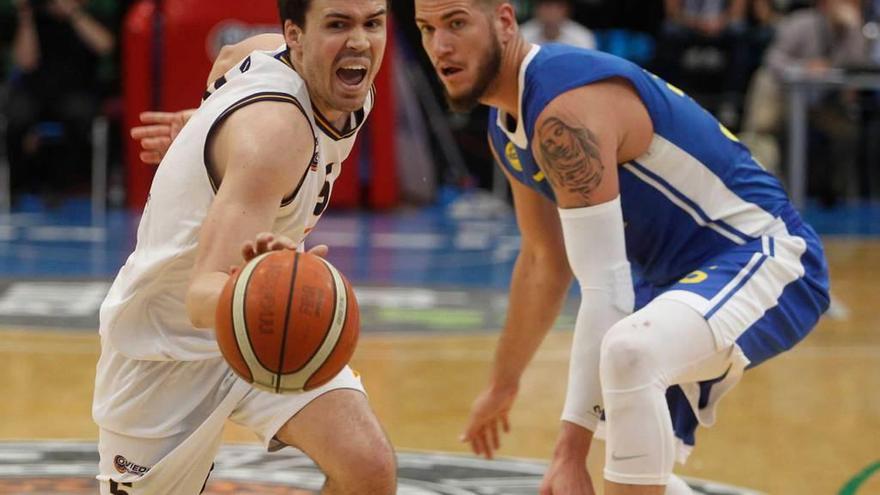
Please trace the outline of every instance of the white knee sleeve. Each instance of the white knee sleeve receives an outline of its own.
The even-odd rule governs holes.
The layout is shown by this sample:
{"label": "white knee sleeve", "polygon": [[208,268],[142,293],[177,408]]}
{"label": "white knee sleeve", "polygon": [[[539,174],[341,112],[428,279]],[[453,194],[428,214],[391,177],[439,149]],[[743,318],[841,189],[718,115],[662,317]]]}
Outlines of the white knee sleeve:
{"label": "white knee sleeve", "polygon": [[605,478],[616,483],[646,485],[665,485],[674,466],[675,454],[675,439],[671,424],[671,419],[665,397],[666,385],[659,374],[650,349],[638,337],[639,330],[628,317],[613,327],[604,340],[601,353],[600,370],[605,407],[607,428]]}
{"label": "white knee sleeve", "polygon": [[600,361],[600,374],[607,422],[605,478],[615,483],[635,485],[667,485],[676,457],[676,442],[666,398],[667,388],[683,379],[707,379],[716,377],[723,372],[712,335],[705,320],[692,309],[678,302],[659,300],[614,325],[603,340]]}

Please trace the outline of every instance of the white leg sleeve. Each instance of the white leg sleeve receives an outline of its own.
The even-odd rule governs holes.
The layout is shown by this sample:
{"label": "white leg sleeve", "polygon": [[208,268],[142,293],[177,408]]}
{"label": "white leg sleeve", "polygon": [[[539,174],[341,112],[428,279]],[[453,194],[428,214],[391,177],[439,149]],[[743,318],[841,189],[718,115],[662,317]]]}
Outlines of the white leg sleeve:
{"label": "white leg sleeve", "polygon": [[728,367],[729,353],[718,350],[708,324],[701,315],[685,304],[670,300],[657,300],[615,325],[602,342],[600,371],[607,423],[605,478],[615,483],[637,485],[667,485],[675,460],[675,439],[665,394],[668,387],[674,384],[718,378]]}

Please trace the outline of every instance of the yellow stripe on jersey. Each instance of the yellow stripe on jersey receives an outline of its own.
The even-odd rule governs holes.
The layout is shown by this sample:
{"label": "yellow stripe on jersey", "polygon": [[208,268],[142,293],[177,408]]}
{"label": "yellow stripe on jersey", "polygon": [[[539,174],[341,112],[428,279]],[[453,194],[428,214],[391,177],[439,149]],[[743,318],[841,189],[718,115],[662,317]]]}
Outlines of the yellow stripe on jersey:
{"label": "yellow stripe on jersey", "polygon": [[719,126],[722,132],[726,137],[735,142],[740,142],[738,138],[728,129],[723,125],[724,124],[719,123]]}
{"label": "yellow stripe on jersey", "polygon": [[666,85],[671,91],[683,97],[685,96],[685,92],[670,83],[667,82]]}

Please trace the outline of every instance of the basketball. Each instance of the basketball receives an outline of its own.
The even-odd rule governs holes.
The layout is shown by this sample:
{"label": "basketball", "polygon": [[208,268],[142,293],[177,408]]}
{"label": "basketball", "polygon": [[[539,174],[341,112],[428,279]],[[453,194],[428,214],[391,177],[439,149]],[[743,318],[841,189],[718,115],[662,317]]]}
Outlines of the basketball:
{"label": "basketball", "polygon": [[256,257],[230,277],[221,294],[216,311],[216,337],[223,356],[236,373],[257,388],[276,393],[290,393],[313,389],[326,383],[339,373],[352,357],[359,335],[359,312],[355,295],[347,279],[327,261],[315,255],[287,250],[269,252]]}

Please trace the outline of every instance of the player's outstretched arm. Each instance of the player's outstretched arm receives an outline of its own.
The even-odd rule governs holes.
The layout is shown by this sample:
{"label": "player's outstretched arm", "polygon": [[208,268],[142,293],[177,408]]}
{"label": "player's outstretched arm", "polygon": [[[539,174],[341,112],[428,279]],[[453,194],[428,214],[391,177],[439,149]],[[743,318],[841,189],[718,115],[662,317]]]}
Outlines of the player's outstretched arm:
{"label": "player's outstretched arm", "polygon": [[[209,146],[209,169],[215,183],[219,184],[216,196],[201,227],[196,263],[186,300],[188,316],[196,328],[213,328],[216,304],[223,286],[228,278],[229,267],[241,264],[245,255],[242,247],[255,240],[259,247],[258,233],[271,232],[279,206],[287,195],[292,193],[307,169],[314,153],[314,137],[305,115],[294,104],[277,102],[257,102],[236,111],[219,128]],[[265,243],[265,249],[293,248],[278,238]]]}
{"label": "player's outstretched arm", "polygon": [[[187,109],[182,111],[172,112],[149,111],[141,113],[139,117],[141,125],[133,127],[130,134],[132,138],[139,141],[142,149],[138,157],[146,164],[158,165],[174,140],[191,116],[195,113],[196,109]],[[215,60],[207,80],[208,85],[227,72],[252,51],[275,49],[285,41],[280,34],[264,34],[254,36],[236,44],[223,46]]]}
{"label": "player's outstretched arm", "polygon": [[500,445],[500,431],[509,431],[508,414],[516,395],[522,374],[557,317],[571,282],[572,276],[567,264],[559,221],[555,206],[547,199],[507,176],[511,183],[517,218],[522,238],[521,249],[515,264],[511,284],[507,319],[496,350],[489,384],[474,402],[462,440],[470,443],[475,454],[491,458]]}

